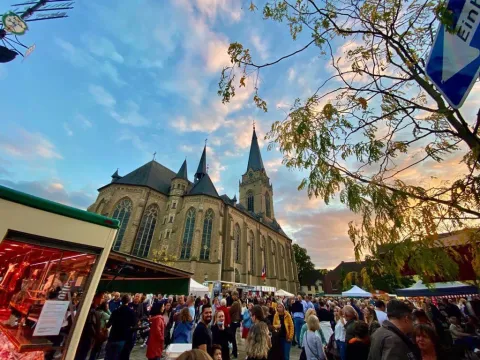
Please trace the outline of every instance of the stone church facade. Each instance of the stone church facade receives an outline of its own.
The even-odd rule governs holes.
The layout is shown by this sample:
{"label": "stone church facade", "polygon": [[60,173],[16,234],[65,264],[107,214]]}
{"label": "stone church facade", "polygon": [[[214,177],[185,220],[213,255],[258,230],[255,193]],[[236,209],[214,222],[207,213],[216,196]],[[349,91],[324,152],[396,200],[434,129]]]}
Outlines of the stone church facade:
{"label": "stone church facade", "polygon": [[[294,293],[298,288],[298,276],[292,248],[292,242],[274,218],[273,189],[264,167],[254,128],[247,169],[239,185],[239,201],[226,195],[219,195],[207,172],[206,146],[203,151],[193,182],[188,179],[186,159],[176,173],[153,160],[122,177],[115,172],[110,183],[100,188],[97,200],[87,210],[120,220],[120,227],[113,245],[113,250],[152,259],[165,255],[169,265],[194,273],[194,279],[200,283],[206,280],[221,280],[260,286],[271,286]],[[261,279],[265,270],[266,280]]]}

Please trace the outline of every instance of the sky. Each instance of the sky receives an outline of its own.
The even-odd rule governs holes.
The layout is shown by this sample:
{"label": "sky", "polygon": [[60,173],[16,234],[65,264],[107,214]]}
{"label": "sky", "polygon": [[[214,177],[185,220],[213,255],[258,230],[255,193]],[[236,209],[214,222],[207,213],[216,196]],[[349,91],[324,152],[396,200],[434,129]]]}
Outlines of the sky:
{"label": "sky", "polygon": [[96,200],[98,188],[109,183],[115,170],[124,175],[150,161],[155,153],[157,161],[177,172],[186,157],[191,180],[197,166],[205,140],[208,139],[207,159],[211,178],[220,194],[238,195],[238,182],[246,171],[253,122],[255,122],[266,170],[273,184],[275,213],[279,223],[292,240],[305,248],[318,268],[332,268],[342,261],[354,261],[353,249],[347,234],[348,224],[356,216],[335,202],[327,206],[319,199],[309,199],[305,191],[296,190],[304,174],[288,170],[282,164],[282,155],[275,149],[267,150],[268,143],[263,138],[273,122],[283,119],[296,98],[309,94],[315,85],[332,74],[325,60],[315,48],[261,72],[261,96],[270,104],[268,113],[258,110],[252,102],[253,87],[251,80],[228,105],[224,105],[217,93],[221,69],[230,62],[226,51],[230,42],[239,42],[250,48],[253,57],[261,62],[271,61],[304,45],[300,40],[292,42],[287,25],[264,21],[260,12],[250,13],[247,0],[215,0],[131,1],[103,0],[94,2],[78,1],[67,19],[30,22],[28,32],[18,39],[28,45],[36,44],[35,50],[24,62],[20,57],[8,64],[0,64],[0,81],[9,87],[2,94],[0,102],[2,106],[0,141],[0,184],[66,204],[85,209]]}

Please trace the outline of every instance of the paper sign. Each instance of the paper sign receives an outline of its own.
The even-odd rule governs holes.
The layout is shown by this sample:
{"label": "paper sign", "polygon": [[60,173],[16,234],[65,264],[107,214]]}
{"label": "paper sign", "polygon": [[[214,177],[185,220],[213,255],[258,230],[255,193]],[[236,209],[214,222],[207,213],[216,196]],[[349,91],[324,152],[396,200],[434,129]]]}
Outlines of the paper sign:
{"label": "paper sign", "polygon": [[69,305],[69,301],[47,300],[45,302],[40,315],[37,323],[34,330],[33,336],[42,336],[59,335],[65,315]]}

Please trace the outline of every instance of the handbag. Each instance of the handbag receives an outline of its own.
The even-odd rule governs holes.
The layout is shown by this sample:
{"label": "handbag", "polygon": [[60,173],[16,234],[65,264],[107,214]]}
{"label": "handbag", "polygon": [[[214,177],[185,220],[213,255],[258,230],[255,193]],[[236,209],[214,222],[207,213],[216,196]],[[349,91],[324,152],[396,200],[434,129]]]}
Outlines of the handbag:
{"label": "handbag", "polygon": [[300,360],[307,360],[305,349],[303,346],[302,349],[299,359]]}

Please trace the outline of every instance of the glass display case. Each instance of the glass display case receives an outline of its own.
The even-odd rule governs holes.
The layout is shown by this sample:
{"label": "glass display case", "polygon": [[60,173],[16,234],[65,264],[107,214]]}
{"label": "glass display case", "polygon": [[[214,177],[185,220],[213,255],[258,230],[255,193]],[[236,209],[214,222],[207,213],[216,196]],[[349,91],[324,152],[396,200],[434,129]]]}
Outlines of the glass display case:
{"label": "glass display case", "polygon": [[[56,244],[44,240],[40,242],[27,237],[7,236],[0,244],[0,329],[4,337],[8,338],[10,344],[5,344],[0,337],[0,359],[2,346],[12,352],[12,346],[17,353],[38,352],[38,357],[43,359],[44,352],[51,352],[62,351],[76,318],[77,307],[88,285],[90,274],[97,258],[97,254],[78,250],[73,247],[63,248]],[[53,305],[53,309],[42,314],[46,303]],[[32,360],[37,357],[31,354]]]}

